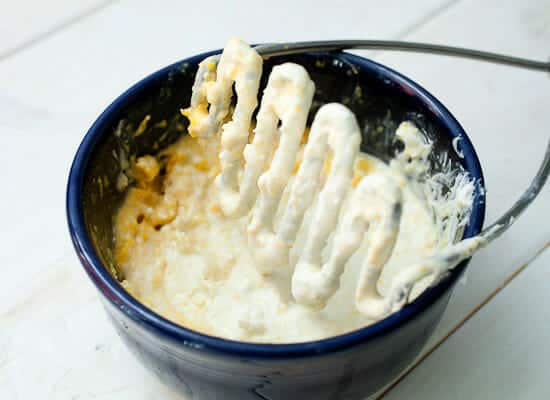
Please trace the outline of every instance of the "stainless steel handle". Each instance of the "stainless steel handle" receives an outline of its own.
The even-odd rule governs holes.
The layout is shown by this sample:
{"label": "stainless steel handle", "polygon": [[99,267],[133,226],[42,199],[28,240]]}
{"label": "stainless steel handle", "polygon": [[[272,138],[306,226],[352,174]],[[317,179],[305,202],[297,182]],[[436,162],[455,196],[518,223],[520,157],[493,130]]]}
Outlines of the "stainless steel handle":
{"label": "stainless steel handle", "polygon": [[384,50],[408,52],[425,53],[451,56],[501,64],[550,73],[550,61],[539,61],[465,48],[425,43],[384,40],[337,40],[333,41],[316,41],[285,43],[266,44],[257,46],[256,49],[262,56],[274,56],[316,51],[330,51],[356,49]]}

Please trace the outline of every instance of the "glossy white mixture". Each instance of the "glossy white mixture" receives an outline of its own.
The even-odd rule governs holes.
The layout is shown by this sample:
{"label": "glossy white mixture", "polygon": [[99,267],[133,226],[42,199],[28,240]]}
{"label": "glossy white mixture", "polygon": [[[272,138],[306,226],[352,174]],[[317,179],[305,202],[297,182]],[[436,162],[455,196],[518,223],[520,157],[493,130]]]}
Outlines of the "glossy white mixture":
{"label": "glossy white mixture", "polygon": [[[178,249],[180,215],[160,230],[153,245],[145,243],[140,248],[141,258],[132,255],[125,265],[126,285],[137,297],[146,296],[154,309],[184,325],[215,335],[239,340],[269,342],[293,342],[318,339],[353,330],[385,316],[402,306],[411,297],[404,295],[413,284],[413,298],[444,271],[438,270],[433,256],[453,242],[467,219],[472,200],[473,184],[466,177],[442,173],[432,177],[427,175],[431,144],[412,123],[402,122],[395,134],[405,148],[389,165],[359,152],[361,134],[354,114],[341,104],[327,104],[320,108],[313,121],[307,144],[301,145],[314,91],[314,84],[303,67],[289,63],[274,67],[263,95],[250,144],[251,116],[257,105],[257,93],[262,66],[258,54],[241,41],[232,38],[217,65],[212,57],[202,62],[198,71],[191,107],[183,112],[190,120],[190,134],[199,140],[206,160],[219,151],[219,173],[196,171],[179,176],[175,171],[165,177],[175,188],[165,187],[165,197],[170,193],[186,204],[195,204],[194,213],[205,221],[184,234],[195,243],[192,251],[183,252]],[[163,266],[162,282],[152,289],[143,268],[160,260]],[[176,188],[185,182],[196,187],[183,199]],[[237,99],[234,111],[230,113],[232,86],[235,81]],[[224,278],[211,281],[208,276],[211,269]],[[181,144],[172,151],[186,153],[185,145]],[[452,187],[447,193],[442,186]],[[203,183],[198,186],[189,179]]]}

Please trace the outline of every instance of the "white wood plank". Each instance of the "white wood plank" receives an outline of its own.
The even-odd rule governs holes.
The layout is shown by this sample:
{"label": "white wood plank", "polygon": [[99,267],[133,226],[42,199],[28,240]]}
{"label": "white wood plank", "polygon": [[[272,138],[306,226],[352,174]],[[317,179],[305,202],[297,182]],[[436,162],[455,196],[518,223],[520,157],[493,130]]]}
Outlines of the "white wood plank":
{"label": "white wood plank", "polygon": [[[449,58],[385,53],[379,59],[418,81],[446,104],[463,125],[475,145],[483,166],[488,188],[487,201],[487,222],[492,221],[511,205],[526,187],[541,160],[550,135],[547,114],[550,109],[550,80],[547,75]],[[524,2],[491,0],[481,3],[471,0],[459,3],[405,39],[410,40],[436,42],[483,49],[546,60],[550,54],[550,0]],[[504,236],[474,257],[464,280],[456,289],[448,309],[437,331],[427,348],[443,337],[512,272],[524,263],[550,240],[550,226],[547,222],[550,212],[550,186],[546,185],[539,198]]]}
{"label": "white wood plank", "polygon": [[550,250],[547,249],[485,307],[422,364],[411,373],[410,378],[401,383],[384,398],[388,399],[419,398],[427,400],[454,399],[519,399],[530,400],[547,399],[550,395],[550,382],[548,378],[548,361],[550,357],[550,345],[548,341],[550,330],[550,292],[547,287],[550,277]]}
{"label": "white wood plank", "polygon": [[50,0],[46,1],[28,0],[0,0],[0,59],[8,55],[46,35],[58,30],[62,27],[108,2],[104,0],[81,0],[77,1],[65,0]]}
{"label": "white wood plank", "polygon": [[260,6],[258,2],[246,1],[233,2],[230,7],[209,4],[206,17],[204,5],[175,1],[127,1],[114,4],[33,47],[0,62],[0,132],[4,148],[0,161],[0,178],[5,188],[15,189],[17,196],[0,196],[0,206],[4,211],[2,223],[11,229],[0,231],[0,264],[6,266],[0,285],[0,398],[105,399],[173,399],[181,397],[172,394],[144,371],[129,354],[107,323],[95,294],[76,261],[53,262],[70,251],[64,212],[64,191],[69,164],[81,138],[100,111],[115,97],[131,84],[145,75],[171,62],[197,52],[222,46],[230,35],[239,35],[250,41],[269,41],[360,36],[398,37],[450,2],[427,0],[406,4],[393,0],[381,3],[374,1],[353,1],[344,10],[332,2],[299,2],[284,0]]}
{"label": "white wood plank", "polygon": [[36,399],[49,399],[54,400],[69,399],[90,400],[151,399],[176,400],[181,398],[162,385],[137,362],[113,331],[92,285],[79,267],[75,256],[67,255],[41,271],[20,288],[19,303],[8,310],[0,310],[0,399],[11,400]]}

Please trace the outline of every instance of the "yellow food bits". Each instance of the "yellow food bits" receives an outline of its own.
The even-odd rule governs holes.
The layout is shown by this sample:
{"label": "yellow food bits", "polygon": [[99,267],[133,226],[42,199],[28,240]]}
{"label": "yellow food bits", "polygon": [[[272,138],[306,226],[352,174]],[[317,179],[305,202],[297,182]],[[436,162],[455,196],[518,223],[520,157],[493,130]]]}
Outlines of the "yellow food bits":
{"label": "yellow food bits", "polygon": [[321,68],[325,67],[326,63],[325,60],[321,60],[319,59],[315,61],[315,65],[317,68]]}
{"label": "yellow food bits", "polygon": [[158,268],[157,268],[153,271],[151,283],[154,288],[159,288],[164,280],[164,276],[167,264],[165,260],[162,260]]}
{"label": "yellow food bits", "polygon": [[352,184],[354,187],[357,186],[363,177],[373,171],[373,167],[372,162],[364,156],[360,156],[356,162],[354,168],[354,176],[352,180]]}
{"label": "yellow food bits", "polygon": [[215,203],[215,204],[211,206],[211,211],[215,213],[220,214],[222,213],[222,211],[221,207],[219,203]]}
{"label": "yellow food bits", "polygon": [[150,115],[146,115],[142,121],[140,123],[134,134],[135,137],[137,137],[144,133],[147,128],[149,122],[151,118],[151,116]]}
{"label": "yellow food bits", "polygon": [[133,170],[134,177],[138,183],[139,183],[143,186],[153,181],[159,173],[160,169],[159,163],[157,162],[156,158],[150,155],[144,155],[146,156],[139,157],[134,165]]}
{"label": "yellow food bits", "polygon": [[329,173],[331,168],[332,162],[332,155],[333,154],[329,155],[325,161],[323,168],[322,175],[327,176]]}
{"label": "yellow food bits", "polygon": [[181,114],[186,117],[189,121],[188,133],[192,137],[199,137],[200,127],[205,121],[208,117],[208,107],[207,103],[200,103],[196,107],[183,109],[180,110]]}
{"label": "yellow food bits", "polygon": [[[122,243],[117,243],[114,260],[117,265],[119,265],[127,261],[129,256],[130,248],[133,244],[131,240],[127,240]],[[129,291],[128,288],[127,291]]]}
{"label": "yellow food bits", "polygon": [[[156,128],[166,128],[168,125],[167,121],[164,119],[158,122],[153,126]],[[162,140],[162,135],[161,138]]]}
{"label": "yellow food bits", "polygon": [[296,160],[296,161],[293,167],[292,173],[294,176],[297,172],[301,164],[300,160]]}
{"label": "yellow food bits", "polygon": [[177,214],[177,206],[178,204],[176,200],[164,198],[157,206],[151,214],[150,217],[151,223],[156,226],[163,225],[167,224],[174,220]]}
{"label": "yellow food bits", "polygon": [[167,174],[169,174],[173,171],[176,166],[180,165],[184,165],[188,158],[186,154],[181,152],[175,152],[170,154],[168,159],[166,163],[166,170]]}
{"label": "yellow food bits", "polygon": [[207,160],[204,160],[204,159],[197,162],[193,163],[194,168],[198,169],[197,170],[205,172],[209,170],[210,169],[210,165]]}
{"label": "yellow food bits", "polygon": [[123,280],[120,284],[128,293],[134,296],[135,296],[134,290],[131,284],[127,280]]}
{"label": "yellow food bits", "polygon": [[302,136],[301,140],[301,144],[306,144],[308,140],[310,131],[310,128],[308,127],[306,127]]}
{"label": "yellow food bits", "polygon": [[368,159],[364,158],[359,158],[356,163],[356,164],[355,168],[360,171],[365,175],[370,172],[370,171],[372,168],[372,164]]}

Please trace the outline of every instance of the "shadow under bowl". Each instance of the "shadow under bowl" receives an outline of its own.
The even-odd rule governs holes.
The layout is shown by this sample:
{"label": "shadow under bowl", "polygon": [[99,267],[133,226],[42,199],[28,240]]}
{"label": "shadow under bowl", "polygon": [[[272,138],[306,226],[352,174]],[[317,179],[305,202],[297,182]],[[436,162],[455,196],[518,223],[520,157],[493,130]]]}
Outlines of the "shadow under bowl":
{"label": "shadow under bowl", "polygon": [[[116,183],[121,171],[121,157],[156,153],[186,133],[187,123],[178,110],[189,103],[191,88],[198,63],[212,52],[183,60],[154,73],[137,83],[114,101],[97,119],[84,138],[74,158],[67,186],[67,211],[69,230],[78,257],[97,289],[111,321],[122,339],[142,363],[164,381],[189,398],[204,400],[290,399],[364,399],[391,381],[413,360],[432,333],[445,309],[453,287],[468,261],[464,261],[440,281],[398,312],[370,326],[342,335],[322,340],[295,344],[259,344],[234,341],[205,335],[170,322],[134,299],[118,284],[121,278],[113,262],[113,216],[122,202],[125,192],[117,190]],[[356,114],[363,134],[362,150],[387,160],[395,152],[393,137],[396,127],[404,120],[411,120],[434,141],[436,154],[446,152],[453,166],[467,171],[476,182],[476,190],[471,217],[463,236],[469,237],[481,232],[484,216],[483,178],[479,161],[471,143],[460,125],[445,107],[422,87],[391,69],[362,57],[342,52],[273,57],[265,61],[262,88],[273,66],[285,62],[297,62],[307,69],[317,87],[310,118],[321,105],[330,102],[342,102]],[[150,118],[144,132],[137,137],[134,132],[146,115]],[[462,159],[453,151],[452,140],[459,136]]]}

